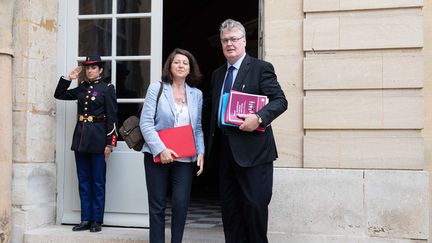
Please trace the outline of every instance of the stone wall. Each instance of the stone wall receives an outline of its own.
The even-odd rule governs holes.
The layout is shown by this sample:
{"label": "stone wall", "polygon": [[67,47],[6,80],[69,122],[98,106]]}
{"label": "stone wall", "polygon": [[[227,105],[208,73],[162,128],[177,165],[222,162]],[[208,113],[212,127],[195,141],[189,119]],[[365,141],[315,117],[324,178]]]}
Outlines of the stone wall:
{"label": "stone wall", "polygon": [[[432,1],[425,1],[423,10],[424,20],[424,46],[423,51],[425,67],[424,80],[425,80],[424,84],[423,93],[425,100],[425,123],[424,128],[422,133],[424,137],[425,143],[425,167],[430,173],[432,170],[432,30]],[[432,188],[430,180],[429,182],[429,186],[430,194]],[[432,205],[429,206],[432,208]]]}
{"label": "stone wall", "polygon": [[51,0],[43,0],[31,1],[17,0],[15,4],[14,19],[14,47],[15,55],[13,65],[13,163],[12,196],[13,226],[12,242],[22,242],[24,232],[29,229],[55,223],[56,197],[56,167],[54,162],[55,148],[55,127],[53,91],[57,80],[56,75],[56,46],[58,2]]}
{"label": "stone wall", "polygon": [[8,1],[0,0],[0,37],[1,35],[0,42],[0,97],[2,97],[2,104],[0,107],[0,132],[1,136],[0,143],[0,223],[0,243],[6,243],[10,241],[11,233],[11,189],[12,153],[12,70],[12,60],[13,56],[12,41],[12,26],[14,1]]}
{"label": "stone wall", "polygon": [[285,167],[303,167],[303,138],[304,134],[303,123],[303,99],[304,95],[303,84],[303,59],[304,55],[303,48],[303,22],[304,18],[302,0],[277,0],[275,1],[264,1],[264,16],[263,20],[264,24],[264,59],[273,63],[279,82],[283,89],[288,100],[288,110],[275,120],[272,125],[277,143],[279,158],[276,163],[276,166]]}
{"label": "stone wall", "polygon": [[424,83],[424,47],[423,0],[358,1],[320,0],[265,1],[264,23],[265,59],[273,63],[289,102],[288,111],[274,123],[280,156],[276,164],[274,190],[270,213],[270,231],[275,242],[426,242],[429,237],[429,176],[425,169],[425,141],[422,134],[425,116],[423,91]]}

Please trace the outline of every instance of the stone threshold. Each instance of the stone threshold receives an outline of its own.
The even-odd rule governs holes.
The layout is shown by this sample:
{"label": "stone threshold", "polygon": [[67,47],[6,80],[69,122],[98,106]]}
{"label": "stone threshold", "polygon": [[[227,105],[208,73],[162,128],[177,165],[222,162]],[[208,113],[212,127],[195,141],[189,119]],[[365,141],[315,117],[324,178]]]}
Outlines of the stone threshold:
{"label": "stone threshold", "polygon": [[[78,232],[73,232],[71,225],[51,225],[45,227],[26,231],[23,243],[148,243],[148,229],[142,228],[110,227],[103,227],[103,231],[96,233],[92,233],[88,231]],[[366,236],[344,235],[330,235],[295,233],[273,232],[269,232],[269,242],[274,243],[366,243],[426,243],[428,240],[402,239],[392,239]],[[200,228],[191,228],[186,227],[183,239],[183,243],[223,243],[224,239],[222,227],[208,229]],[[170,234],[170,230],[166,229],[166,239]],[[165,242],[170,242],[168,238]]]}
{"label": "stone threshold", "polygon": [[[149,233],[148,229],[142,228],[110,227],[103,227],[102,232],[92,233],[88,231],[76,232],[71,231],[72,226],[68,225],[52,225],[27,231],[24,237],[24,243],[148,243],[148,237]],[[188,243],[219,243],[224,242],[223,231],[221,227],[210,229],[186,228],[184,233],[183,242]],[[166,238],[168,238],[170,234],[170,230],[166,229]]]}

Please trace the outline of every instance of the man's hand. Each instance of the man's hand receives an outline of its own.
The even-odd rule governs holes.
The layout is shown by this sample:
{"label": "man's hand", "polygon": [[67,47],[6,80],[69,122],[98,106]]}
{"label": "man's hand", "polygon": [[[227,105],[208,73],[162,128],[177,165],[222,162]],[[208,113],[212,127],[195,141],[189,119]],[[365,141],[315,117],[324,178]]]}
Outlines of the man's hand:
{"label": "man's hand", "polygon": [[244,119],[244,121],[239,127],[240,130],[247,132],[251,132],[255,130],[260,125],[258,119],[258,117],[254,114],[238,114],[237,116],[242,119]]}

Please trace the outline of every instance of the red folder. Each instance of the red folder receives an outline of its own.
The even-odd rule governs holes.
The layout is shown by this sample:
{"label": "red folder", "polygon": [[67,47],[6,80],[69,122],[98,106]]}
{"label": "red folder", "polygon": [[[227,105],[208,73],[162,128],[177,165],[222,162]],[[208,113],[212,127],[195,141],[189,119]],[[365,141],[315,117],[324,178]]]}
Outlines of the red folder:
{"label": "red folder", "polygon": [[[167,148],[171,149],[179,155],[178,159],[179,158],[191,157],[196,155],[196,151],[194,139],[193,134],[192,127],[190,124],[185,126],[175,127],[158,131],[158,135]],[[160,158],[159,155],[154,158],[154,162],[160,162]],[[178,158],[173,158],[176,159]]]}

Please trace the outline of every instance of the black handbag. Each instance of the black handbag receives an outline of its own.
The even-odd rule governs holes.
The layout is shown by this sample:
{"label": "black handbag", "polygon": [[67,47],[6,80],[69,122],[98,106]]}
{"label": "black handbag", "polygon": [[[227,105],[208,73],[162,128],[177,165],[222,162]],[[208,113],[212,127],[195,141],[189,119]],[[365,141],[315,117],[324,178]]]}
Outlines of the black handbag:
{"label": "black handbag", "polygon": [[[140,122],[138,117],[136,116],[129,116],[123,123],[119,130],[119,132],[122,137],[128,146],[130,148],[135,150],[136,151],[141,151],[145,141],[142,135],[139,124]],[[156,115],[158,102],[160,98],[163,88],[163,84],[161,81],[160,86],[160,88],[158,94],[155,107],[155,117]]]}

